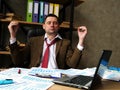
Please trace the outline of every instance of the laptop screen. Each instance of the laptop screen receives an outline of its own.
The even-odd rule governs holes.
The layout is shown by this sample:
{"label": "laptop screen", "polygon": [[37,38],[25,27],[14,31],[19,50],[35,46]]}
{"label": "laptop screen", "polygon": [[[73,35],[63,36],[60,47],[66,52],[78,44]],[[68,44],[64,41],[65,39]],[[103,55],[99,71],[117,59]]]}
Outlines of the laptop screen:
{"label": "laptop screen", "polygon": [[93,80],[91,84],[90,90],[92,90],[92,87],[93,89],[95,85],[93,85],[101,82],[98,81],[98,77],[99,79],[104,73],[104,72],[106,69],[108,65],[109,60],[112,53],[112,51],[110,50],[104,50],[103,49],[102,54],[100,58],[99,62],[96,69]]}

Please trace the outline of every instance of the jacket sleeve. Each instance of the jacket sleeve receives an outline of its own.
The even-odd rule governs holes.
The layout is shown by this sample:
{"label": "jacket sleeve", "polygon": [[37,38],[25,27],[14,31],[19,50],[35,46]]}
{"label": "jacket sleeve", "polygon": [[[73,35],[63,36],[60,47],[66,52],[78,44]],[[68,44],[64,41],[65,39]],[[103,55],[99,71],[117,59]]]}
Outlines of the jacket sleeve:
{"label": "jacket sleeve", "polygon": [[68,47],[66,59],[66,62],[69,67],[73,68],[77,68],[78,65],[80,61],[82,55],[82,51],[80,51],[76,46],[74,50],[73,50],[71,45],[70,44],[69,42]]}
{"label": "jacket sleeve", "polygon": [[28,67],[29,63],[29,59],[30,61],[29,57],[30,59],[30,52],[29,54],[30,50],[30,46],[29,43],[24,47],[22,48],[19,46],[17,42],[14,43],[9,45],[11,54],[12,60],[15,66],[20,67]]}

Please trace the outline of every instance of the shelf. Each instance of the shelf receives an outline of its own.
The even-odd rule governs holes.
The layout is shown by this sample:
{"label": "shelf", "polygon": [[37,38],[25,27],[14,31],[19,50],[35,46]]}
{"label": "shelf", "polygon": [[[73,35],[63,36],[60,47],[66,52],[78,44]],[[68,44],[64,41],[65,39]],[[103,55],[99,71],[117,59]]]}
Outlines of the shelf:
{"label": "shelf", "polygon": [[[19,23],[25,25],[23,24],[30,25],[43,25],[40,23],[32,22],[20,21],[19,22]],[[11,20],[1,19],[0,18],[0,22],[4,22],[9,23],[11,22]]]}
{"label": "shelf", "polygon": [[[21,21],[17,21],[22,25],[34,25],[39,26],[40,25],[41,27],[42,23],[31,22]],[[62,28],[69,29],[70,27],[68,23],[70,22],[65,23],[67,22],[64,23],[64,22],[59,26]],[[10,20],[2,19],[0,19],[0,22],[10,23]],[[73,29],[76,30],[76,28]]]}
{"label": "shelf", "polygon": [[24,47],[26,45],[24,44],[20,44],[20,47]]}
{"label": "shelf", "polygon": [[10,55],[10,52],[8,51],[0,51],[0,54],[9,55]]}
{"label": "shelf", "polygon": [[[7,55],[11,54],[9,50],[7,51],[0,51],[0,54],[4,54]],[[21,48],[25,46],[25,44],[20,44],[20,46]]]}

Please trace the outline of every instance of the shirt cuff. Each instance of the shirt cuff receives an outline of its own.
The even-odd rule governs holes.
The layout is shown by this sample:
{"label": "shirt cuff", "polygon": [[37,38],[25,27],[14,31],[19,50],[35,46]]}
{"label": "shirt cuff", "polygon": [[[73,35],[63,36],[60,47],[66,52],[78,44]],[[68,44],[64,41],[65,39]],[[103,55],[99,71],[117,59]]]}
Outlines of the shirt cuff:
{"label": "shirt cuff", "polygon": [[77,47],[81,52],[84,48],[84,47],[78,44]]}
{"label": "shirt cuff", "polygon": [[16,42],[16,38],[12,38],[11,40],[10,38],[10,44],[12,44]]}

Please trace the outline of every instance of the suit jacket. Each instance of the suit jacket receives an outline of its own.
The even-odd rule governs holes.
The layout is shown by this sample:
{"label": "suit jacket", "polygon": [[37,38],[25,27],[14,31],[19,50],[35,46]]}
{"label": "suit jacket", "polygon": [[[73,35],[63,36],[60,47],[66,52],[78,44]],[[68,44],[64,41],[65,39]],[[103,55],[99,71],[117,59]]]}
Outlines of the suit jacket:
{"label": "suit jacket", "polygon": [[[30,38],[30,39],[24,48],[20,49],[19,44],[18,46],[17,42],[13,44],[9,45],[10,47],[11,54],[13,62],[16,66],[23,67],[36,67],[40,65],[41,60],[40,60],[42,55],[43,47],[44,40],[44,36],[36,36],[38,37],[34,37]],[[82,53],[82,51],[78,50],[77,47],[76,47],[73,52],[70,42],[70,40],[64,39],[58,39],[56,42],[56,61],[59,69],[66,69],[70,67],[75,68],[78,64],[80,60]]]}

